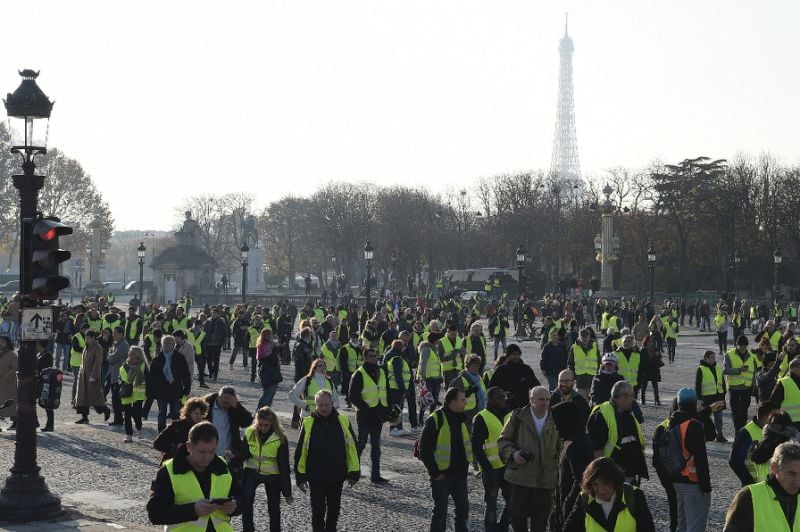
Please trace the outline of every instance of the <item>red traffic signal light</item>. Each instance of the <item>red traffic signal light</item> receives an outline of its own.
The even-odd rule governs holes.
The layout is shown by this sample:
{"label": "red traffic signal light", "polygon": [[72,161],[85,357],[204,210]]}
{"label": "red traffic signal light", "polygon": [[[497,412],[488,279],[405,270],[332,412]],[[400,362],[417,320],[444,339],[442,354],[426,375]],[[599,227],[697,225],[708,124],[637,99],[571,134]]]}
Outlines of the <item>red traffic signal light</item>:
{"label": "red traffic signal light", "polygon": [[30,266],[31,282],[29,295],[32,299],[43,300],[57,299],[59,291],[69,286],[69,278],[60,275],[59,265],[71,257],[71,252],[59,248],[59,236],[73,233],[72,228],[63,224],[55,217],[40,217],[34,223],[32,229],[31,252],[31,261]]}

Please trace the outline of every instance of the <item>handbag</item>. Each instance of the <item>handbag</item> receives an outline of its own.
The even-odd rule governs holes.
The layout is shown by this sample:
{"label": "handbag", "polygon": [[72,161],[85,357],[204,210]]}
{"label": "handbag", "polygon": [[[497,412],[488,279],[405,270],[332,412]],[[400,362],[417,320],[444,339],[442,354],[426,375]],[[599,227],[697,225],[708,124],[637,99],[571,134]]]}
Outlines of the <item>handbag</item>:
{"label": "handbag", "polygon": [[133,396],[133,383],[122,382],[124,383],[120,383],[119,390],[119,398],[129,398]]}

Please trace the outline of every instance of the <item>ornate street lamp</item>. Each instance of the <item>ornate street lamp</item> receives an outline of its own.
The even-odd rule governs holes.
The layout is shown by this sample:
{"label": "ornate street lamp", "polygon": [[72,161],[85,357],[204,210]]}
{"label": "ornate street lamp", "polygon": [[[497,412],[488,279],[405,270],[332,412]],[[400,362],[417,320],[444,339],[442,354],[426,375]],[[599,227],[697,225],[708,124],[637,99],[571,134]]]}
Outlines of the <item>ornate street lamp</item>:
{"label": "ornate street lamp", "polygon": [[146,248],[142,241],[137,248],[137,253],[139,268],[139,284],[138,291],[139,305],[142,305],[143,301],[143,269],[145,261],[146,252]]}
{"label": "ornate street lamp", "polygon": [[656,258],[656,254],[654,249],[651,244],[647,252],[647,258],[650,281],[650,288],[649,293],[651,304],[655,306],[654,295],[654,273]]}
{"label": "ornate street lamp", "polygon": [[364,258],[366,262],[366,280],[365,284],[366,298],[366,307],[369,307],[371,303],[371,289],[370,285],[371,277],[371,272],[374,249],[371,244],[370,240],[367,240],[363,249],[364,254]]}
{"label": "ornate street lamp", "polygon": [[734,259],[733,263],[734,267],[733,272],[733,288],[736,294],[737,299],[738,297],[738,270],[741,262],[741,258],[738,253],[739,252],[735,250],[733,258]]}
{"label": "ornate street lamp", "polygon": [[[20,282],[21,306],[25,308],[33,305],[26,296],[31,293],[33,273],[31,269],[33,228],[37,213],[38,192],[44,186],[44,176],[34,175],[36,155],[46,153],[50,116],[53,104],[36,83],[38,72],[24,70],[19,73],[23,80],[15,92],[8,94],[5,103],[9,125],[11,152],[21,155],[23,175],[13,175],[13,184],[20,192]],[[0,515],[4,521],[18,521],[46,520],[62,514],[60,499],[49,491],[37,463],[36,408],[37,385],[36,380],[37,364],[34,340],[22,339],[18,353],[16,436],[14,463],[0,493]]]}
{"label": "ornate street lamp", "polygon": [[518,337],[523,337],[526,335],[524,326],[522,322],[522,304],[525,288],[525,284],[524,273],[526,261],[526,249],[523,243],[516,249],[516,264],[518,271],[518,294],[516,320],[516,331],[515,335]]}
{"label": "ornate street lamp", "polygon": [[247,278],[247,270],[248,262],[249,248],[246,243],[243,243],[240,249],[241,253],[242,277],[242,303],[246,305]]}
{"label": "ornate street lamp", "polygon": [[776,301],[780,299],[780,289],[778,279],[778,274],[779,266],[782,261],[782,256],[780,250],[776,248],[773,255],[774,262],[773,283],[775,297]]}

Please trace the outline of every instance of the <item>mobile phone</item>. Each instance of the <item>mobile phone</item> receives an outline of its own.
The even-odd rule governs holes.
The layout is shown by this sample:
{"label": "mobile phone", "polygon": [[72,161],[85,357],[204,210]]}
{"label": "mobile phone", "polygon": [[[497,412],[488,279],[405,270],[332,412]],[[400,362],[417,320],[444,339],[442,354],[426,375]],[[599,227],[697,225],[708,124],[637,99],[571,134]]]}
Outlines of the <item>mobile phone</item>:
{"label": "mobile phone", "polygon": [[226,498],[222,498],[210,499],[209,503],[218,505],[222,505],[232,500],[231,496]]}

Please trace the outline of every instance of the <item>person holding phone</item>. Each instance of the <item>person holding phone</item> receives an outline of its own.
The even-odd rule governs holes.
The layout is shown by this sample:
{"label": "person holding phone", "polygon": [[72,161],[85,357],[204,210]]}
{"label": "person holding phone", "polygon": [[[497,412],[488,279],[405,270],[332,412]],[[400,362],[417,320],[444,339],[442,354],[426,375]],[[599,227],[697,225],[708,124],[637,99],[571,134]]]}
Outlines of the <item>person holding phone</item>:
{"label": "person holding phone", "polygon": [[242,486],[231,473],[225,460],[216,454],[219,433],[212,423],[204,421],[196,424],[190,429],[187,442],[179,447],[174,457],[166,461],[158,471],[152,484],[150,497],[147,504],[148,517],[153,525],[178,525],[175,529],[207,530],[212,529],[218,532],[233,532],[230,522],[231,516],[239,514],[240,508],[237,500],[242,494]]}

